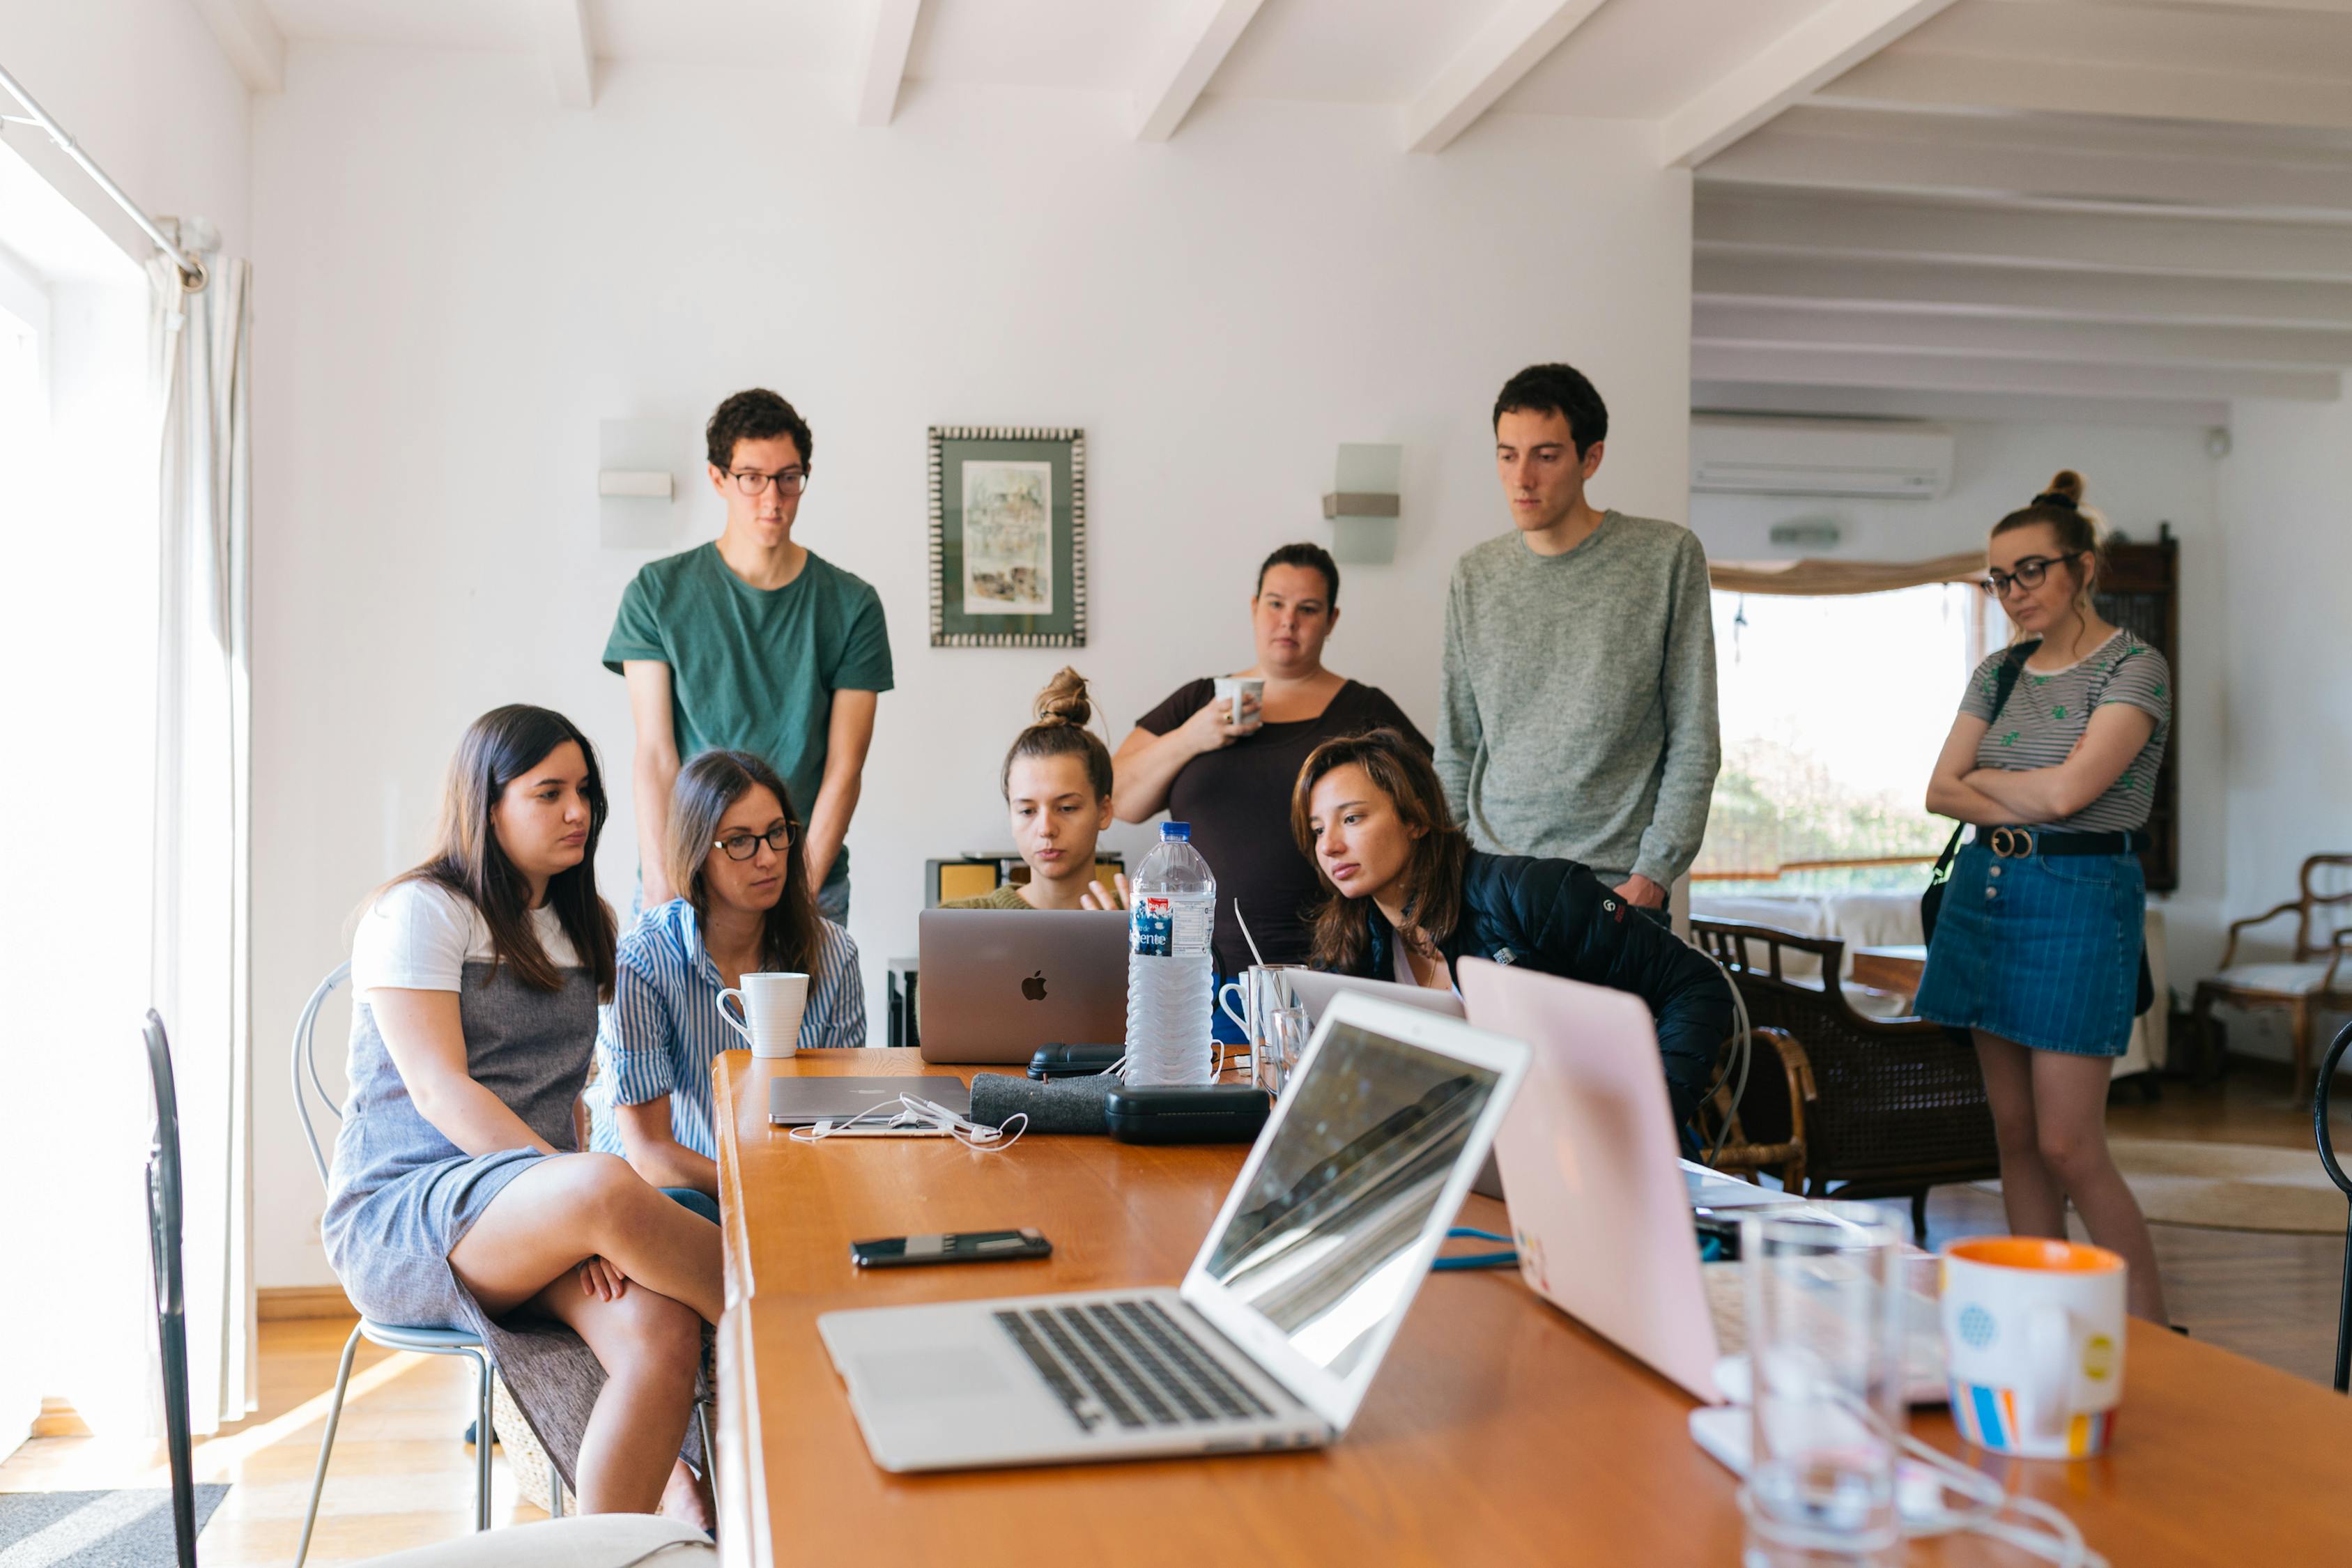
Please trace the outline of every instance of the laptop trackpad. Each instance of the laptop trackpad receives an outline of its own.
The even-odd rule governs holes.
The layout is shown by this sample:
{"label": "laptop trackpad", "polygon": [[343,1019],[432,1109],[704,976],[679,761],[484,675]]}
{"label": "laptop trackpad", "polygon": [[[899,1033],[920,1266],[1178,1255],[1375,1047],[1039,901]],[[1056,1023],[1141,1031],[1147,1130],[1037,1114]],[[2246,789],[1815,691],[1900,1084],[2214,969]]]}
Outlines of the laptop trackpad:
{"label": "laptop trackpad", "polygon": [[855,1358],[855,1383],[877,1401],[935,1403],[951,1399],[998,1399],[1013,1391],[995,1359],[980,1346],[967,1343],[960,1346],[930,1346],[861,1355]]}

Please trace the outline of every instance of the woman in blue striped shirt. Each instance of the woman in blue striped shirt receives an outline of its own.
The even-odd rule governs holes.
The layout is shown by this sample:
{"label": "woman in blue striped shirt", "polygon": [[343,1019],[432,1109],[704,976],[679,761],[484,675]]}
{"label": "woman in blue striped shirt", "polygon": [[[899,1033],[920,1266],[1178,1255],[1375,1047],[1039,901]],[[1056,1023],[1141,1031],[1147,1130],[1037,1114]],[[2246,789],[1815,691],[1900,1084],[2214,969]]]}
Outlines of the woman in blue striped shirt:
{"label": "woman in blue striped shirt", "polygon": [[717,1176],[711,1102],[713,1058],[741,1043],[718,1011],[717,997],[748,973],[795,972],[810,977],[798,1048],[859,1047],[866,1044],[865,1002],[856,945],[846,931],[817,912],[786,786],[764,761],[748,752],[715,750],[694,758],[677,775],[665,856],[669,881],[686,895],[646,910],[619,945],[614,1003],[602,1013],[597,1041],[599,1080],[590,1092],[593,1149],[621,1154],[646,1179],[716,1221]]}

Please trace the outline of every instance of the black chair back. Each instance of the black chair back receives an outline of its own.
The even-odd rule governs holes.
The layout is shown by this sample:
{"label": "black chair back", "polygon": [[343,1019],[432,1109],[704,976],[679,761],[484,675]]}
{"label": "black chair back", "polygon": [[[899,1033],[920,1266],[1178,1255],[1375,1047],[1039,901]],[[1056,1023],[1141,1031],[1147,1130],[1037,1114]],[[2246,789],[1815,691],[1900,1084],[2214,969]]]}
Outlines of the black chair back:
{"label": "black chair back", "polygon": [[152,1271],[172,1486],[174,1531],[178,1568],[196,1568],[194,1500],[182,1258],[183,1218],[182,1167],[174,1082],[166,1030],[159,1014],[150,1009],[142,1030],[155,1103],[155,1123],[147,1166],[147,1194]]}
{"label": "black chair back", "polygon": [[2331,1091],[2339,1062],[2352,1045],[2352,1024],[2347,1024],[2336,1037],[2320,1067],[2314,1094],[2315,1140],[2324,1170],[2347,1198],[2347,1237],[2333,1383],[2336,1391],[2345,1393],[2352,1383],[2352,1178],[2348,1178],[2335,1152],[2329,1120]]}

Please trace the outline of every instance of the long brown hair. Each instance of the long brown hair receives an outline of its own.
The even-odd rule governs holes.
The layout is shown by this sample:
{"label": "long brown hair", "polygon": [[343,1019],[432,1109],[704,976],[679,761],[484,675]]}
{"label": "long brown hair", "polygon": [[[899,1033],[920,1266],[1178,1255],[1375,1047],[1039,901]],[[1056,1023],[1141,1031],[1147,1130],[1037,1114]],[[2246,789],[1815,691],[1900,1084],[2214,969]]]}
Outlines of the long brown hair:
{"label": "long brown hair", "polygon": [[563,977],[541,944],[530,915],[530,883],[499,844],[492,815],[509,784],[528,774],[567,741],[579,746],[586,767],[583,791],[591,807],[590,826],[581,862],[550,878],[545,896],[583,963],[596,982],[600,1000],[611,1000],[615,976],[616,919],[595,889],[594,855],[609,811],[596,751],[585,735],[566,717],[543,708],[518,703],[495,709],[473,721],[461,740],[446,776],[434,852],[427,860],[395,879],[388,887],[413,880],[432,881],[467,900],[480,911],[493,943],[493,974],[499,963],[511,964],[519,979],[535,989],[551,992],[560,989]]}
{"label": "long brown hair", "polygon": [[793,840],[785,852],[785,883],[778,901],[765,912],[761,931],[761,963],[773,970],[814,973],[814,964],[823,949],[821,919],[816,908],[801,837],[803,828],[784,783],[763,759],[746,752],[719,750],[699,753],[683,767],[675,781],[665,853],[667,878],[693,904],[707,947],[710,897],[704,868],[716,847],[717,828],[725,814],[756,786],[770,791],[793,831]]}
{"label": "long brown hair", "polygon": [[1001,788],[1009,800],[1009,771],[1015,759],[1074,755],[1085,759],[1089,781],[1098,801],[1113,794],[1114,777],[1112,760],[1105,742],[1087,727],[1092,710],[1086,679],[1072,668],[1065,666],[1051,679],[1035,699],[1033,710],[1035,721],[1018,735],[1005,756],[1001,773]]}
{"label": "long brown hair", "polygon": [[2069,558],[2068,565],[2078,585],[2074,606],[2078,614],[2087,616],[2095,585],[2106,563],[2098,513],[2082,505],[2085,486],[2081,474],[2068,468],[2054,475],[2048,487],[2025,507],[2005,515],[1991,530],[1992,536],[2025,527],[2046,525],[2052,529],[2059,550]]}
{"label": "long brown hair", "polygon": [[1297,848],[1315,867],[1326,894],[1311,918],[1313,967],[1349,973],[1358,970],[1369,958],[1374,910],[1370,898],[1348,899],[1330,883],[1315,854],[1310,802],[1315,784],[1327,774],[1349,764],[1360,767],[1408,826],[1421,828],[1403,871],[1406,919],[1434,945],[1454,931],[1459,918],[1461,890],[1469,847],[1466,837],[1452,819],[1440,782],[1429,759],[1393,728],[1325,742],[1311,752],[1300,770],[1291,802],[1291,827]]}

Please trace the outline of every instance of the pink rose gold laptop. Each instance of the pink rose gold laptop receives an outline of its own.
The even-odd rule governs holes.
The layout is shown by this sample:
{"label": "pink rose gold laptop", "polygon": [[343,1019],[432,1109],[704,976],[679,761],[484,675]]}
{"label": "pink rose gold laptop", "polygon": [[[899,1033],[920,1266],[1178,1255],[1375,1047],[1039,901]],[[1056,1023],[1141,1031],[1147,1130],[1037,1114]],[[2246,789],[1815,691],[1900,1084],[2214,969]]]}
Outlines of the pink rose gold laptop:
{"label": "pink rose gold laptop", "polygon": [[1470,1022],[1478,1028],[1526,1040],[1534,1049],[1528,1077],[1503,1121],[1495,1147],[1524,1279],[1544,1298],[1709,1405],[1721,1401],[1714,1374],[1718,1352],[1653,1020],[1635,995],[1473,958],[1461,961],[1456,973]]}

